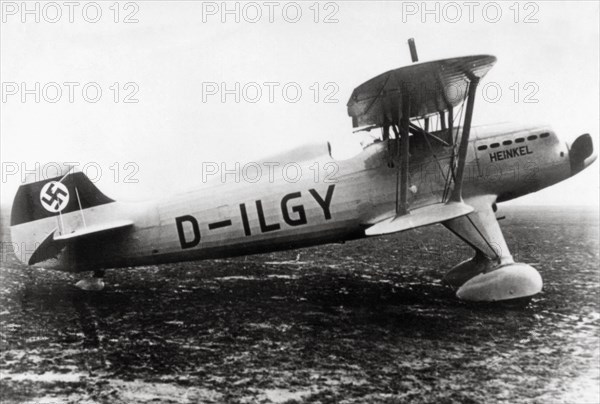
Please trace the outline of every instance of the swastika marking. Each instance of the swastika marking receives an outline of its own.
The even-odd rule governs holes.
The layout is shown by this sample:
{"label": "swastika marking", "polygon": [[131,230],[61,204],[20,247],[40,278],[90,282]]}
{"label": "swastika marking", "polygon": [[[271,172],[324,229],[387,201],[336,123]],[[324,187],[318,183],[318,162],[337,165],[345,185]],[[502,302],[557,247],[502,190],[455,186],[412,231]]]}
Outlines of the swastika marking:
{"label": "swastika marking", "polygon": [[69,201],[69,192],[67,187],[62,183],[53,181],[45,184],[40,193],[40,201],[43,207],[48,211],[54,213],[60,212],[65,208]]}

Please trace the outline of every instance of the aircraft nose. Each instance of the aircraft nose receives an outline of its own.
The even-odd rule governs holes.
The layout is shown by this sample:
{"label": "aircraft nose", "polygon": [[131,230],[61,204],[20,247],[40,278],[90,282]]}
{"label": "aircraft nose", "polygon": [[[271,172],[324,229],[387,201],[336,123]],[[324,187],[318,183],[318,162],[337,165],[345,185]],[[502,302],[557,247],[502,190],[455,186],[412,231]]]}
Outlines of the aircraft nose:
{"label": "aircraft nose", "polygon": [[593,163],[596,159],[597,155],[594,150],[592,139],[589,134],[583,134],[576,138],[569,146],[569,157],[571,169],[571,177]]}

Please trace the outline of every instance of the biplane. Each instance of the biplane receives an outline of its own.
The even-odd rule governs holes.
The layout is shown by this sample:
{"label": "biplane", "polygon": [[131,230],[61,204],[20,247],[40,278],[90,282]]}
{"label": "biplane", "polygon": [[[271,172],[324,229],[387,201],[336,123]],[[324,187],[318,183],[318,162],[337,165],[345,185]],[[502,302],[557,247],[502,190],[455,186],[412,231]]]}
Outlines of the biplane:
{"label": "biplane", "polygon": [[[455,289],[458,299],[486,302],[527,299],[543,290],[541,275],[532,266],[514,261],[495,215],[497,204],[540,190],[575,175],[595,160],[591,136],[585,133],[569,144],[561,140],[549,126],[472,125],[477,86],[497,60],[488,54],[418,63],[413,42],[409,42],[414,63],[375,77],[354,89],[346,107],[355,131],[368,131],[375,139],[353,158],[334,160],[329,143],[305,146],[264,160],[282,165],[293,163],[302,168],[300,177],[291,182],[275,171],[275,176],[262,176],[257,182],[215,181],[186,193],[159,200],[131,203],[118,202],[103,194],[83,173],[66,168],[52,178],[24,182],[17,191],[11,213],[11,235],[18,257],[26,264],[74,272],[93,271],[93,276],[77,281],[77,286],[88,291],[104,288],[102,276],[107,269],[254,254],[385,235],[440,223],[474,249],[474,256],[449,270],[443,280]],[[327,169],[335,165],[335,176]]]}

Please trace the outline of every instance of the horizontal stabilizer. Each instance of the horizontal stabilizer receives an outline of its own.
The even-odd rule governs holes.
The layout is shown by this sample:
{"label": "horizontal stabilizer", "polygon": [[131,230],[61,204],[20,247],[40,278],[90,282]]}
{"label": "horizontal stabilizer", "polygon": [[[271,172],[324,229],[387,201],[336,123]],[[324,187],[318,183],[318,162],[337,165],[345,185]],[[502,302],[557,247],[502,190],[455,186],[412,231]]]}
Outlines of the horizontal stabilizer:
{"label": "horizontal stabilizer", "polygon": [[427,206],[413,210],[406,214],[397,216],[383,220],[366,229],[365,234],[369,236],[388,234],[407,230],[437,223],[463,216],[473,212],[474,208],[463,203],[455,202],[441,203]]}
{"label": "horizontal stabilizer", "polygon": [[70,233],[60,235],[60,234],[55,233],[54,238],[53,236],[54,241],[59,241],[68,240],[85,236],[106,232],[113,230],[129,227],[133,225],[133,221],[129,220],[120,220],[118,221],[104,223],[82,227]]}

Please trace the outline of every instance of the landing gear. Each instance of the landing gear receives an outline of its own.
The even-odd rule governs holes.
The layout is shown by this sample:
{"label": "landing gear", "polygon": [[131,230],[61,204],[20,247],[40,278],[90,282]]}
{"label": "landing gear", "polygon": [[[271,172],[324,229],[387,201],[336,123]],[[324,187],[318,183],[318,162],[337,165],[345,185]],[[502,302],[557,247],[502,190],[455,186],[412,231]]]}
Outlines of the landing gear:
{"label": "landing gear", "polygon": [[468,281],[477,275],[491,271],[496,265],[497,267],[499,263],[489,259],[482,253],[476,249],[476,255],[472,258],[464,261],[452,268],[443,278],[443,283],[456,289],[458,289]]}
{"label": "landing gear", "polygon": [[457,288],[456,294],[459,299],[468,301],[489,302],[520,300],[530,297],[542,291],[543,284],[542,279],[538,271],[529,265],[522,263],[497,263],[482,256],[478,253],[475,257],[456,266],[444,278],[445,282]]}
{"label": "landing gear", "polygon": [[529,265],[522,263],[515,263],[506,243],[493,211],[494,200],[488,200],[484,198],[475,198],[467,202],[476,208],[473,213],[442,223],[450,230],[475,249],[476,255],[471,259],[463,262],[453,268],[444,278],[445,283],[456,288],[456,296],[462,300],[481,302],[522,301],[540,292],[543,285],[542,279],[538,271]]}
{"label": "landing gear", "polygon": [[104,274],[104,270],[95,270],[92,278],[85,278],[77,282],[75,285],[78,288],[85,291],[102,291],[105,285],[103,279]]}

